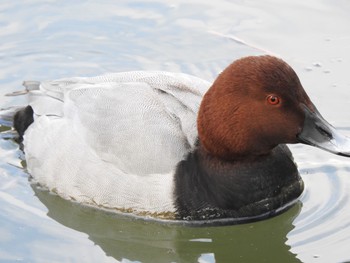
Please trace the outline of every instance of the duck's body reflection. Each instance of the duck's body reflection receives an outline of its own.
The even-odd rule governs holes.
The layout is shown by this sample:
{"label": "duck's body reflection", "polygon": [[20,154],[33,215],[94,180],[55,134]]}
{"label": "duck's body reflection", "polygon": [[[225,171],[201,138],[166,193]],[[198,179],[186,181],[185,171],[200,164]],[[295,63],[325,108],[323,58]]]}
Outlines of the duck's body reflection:
{"label": "duck's body reflection", "polygon": [[118,260],[127,259],[133,261],[156,263],[157,262],[200,262],[205,262],[206,258],[215,262],[301,262],[289,251],[290,247],[285,244],[287,235],[294,227],[292,223],[301,210],[301,202],[297,203],[293,208],[279,216],[260,222],[241,225],[220,227],[190,227],[153,222],[137,219],[122,215],[103,211],[70,202],[33,186],[34,191],[40,200],[48,209],[48,216],[61,224],[78,231],[86,233],[95,244],[102,248],[106,255]]}

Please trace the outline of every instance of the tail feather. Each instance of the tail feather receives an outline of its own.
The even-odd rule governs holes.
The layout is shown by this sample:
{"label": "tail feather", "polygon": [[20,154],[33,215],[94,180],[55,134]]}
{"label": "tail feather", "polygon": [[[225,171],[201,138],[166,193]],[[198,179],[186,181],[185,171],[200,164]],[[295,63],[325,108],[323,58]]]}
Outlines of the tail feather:
{"label": "tail feather", "polygon": [[23,85],[25,88],[24,90],[20,90],[11,92],[12,93],[5,94],[5,96],[19,96],[27,94],[31,91],[34,90],[39,90],[41,82],[37,81],[25,81],[24,80]]}
{"label": "tail feather", "polygon": [[24,88],[25,86],[26,91],[37,90],[41,87],[40,86],[41,82],[37,81],[24,81],[23,84]]}
{"label": "tail feather", "polygon": [[18,133],[19,137],[19,141],[21,141],[23,140],[23,136],[26,130],[34,120],[33,113],[34,113],[32,108],[31,106],[27,106],[27,107],[21,109],[16,112],[13,119],[13,126]]}
{"label": "tail feather", "polygon": [[[17,131],[18,135],[18,141],[21,142],[23,141],[23,136],[28,127],[33,123],[34,119],[34,112],[32,107],[28,105],[28,106],[24,107],[22,106],[12,107],[4,109],[0,109],[0,125],[2,126],[13,127]],[[24,81],[23,84],[26,90],[16,91],[5,95],[8,96],[16,96],[20,95],[27,94],[32,91],[40,89],[40,81]]]}

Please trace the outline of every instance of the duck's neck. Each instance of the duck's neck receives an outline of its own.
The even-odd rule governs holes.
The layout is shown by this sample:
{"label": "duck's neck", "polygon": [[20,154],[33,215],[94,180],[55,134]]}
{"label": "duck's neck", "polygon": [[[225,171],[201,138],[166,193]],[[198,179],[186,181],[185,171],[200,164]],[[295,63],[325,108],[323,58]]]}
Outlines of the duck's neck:
{"label": "duck's neck", "polygon": [[189,153],[185,160],[181,161],[177,168],[175,178],[175,204],[179,219],[198,220],[208,220],[222,218],[252,218],[272,214],[287,204],[297,200],[303,190],[303,185],[292,156],[290,152],[286,146],[279,146],[266,155],[243,160],[229,161],[222,160],[212,156],[199,145],[193,152]]}

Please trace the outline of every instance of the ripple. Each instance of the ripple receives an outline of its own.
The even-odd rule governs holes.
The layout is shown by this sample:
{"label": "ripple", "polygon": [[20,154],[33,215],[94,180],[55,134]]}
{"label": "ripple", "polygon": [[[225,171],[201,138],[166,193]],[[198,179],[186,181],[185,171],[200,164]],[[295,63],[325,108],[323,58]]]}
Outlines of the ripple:
{"label": "ripple", "polygon": [[[323,262],[333,262],[334,258],[339,262],[349,260],[350,256],[343,252],[344,240],[350,239],[350,224],[349,220],[350,214],[350,181],[349,162],[342,157],[325,161],[326,165],[321,165],[322,160],[314,163],[308,162],[303,162],[301,170],[306,188],[302,198],[303,208],[299,216],[294,222],[295,227],[288,235],[288,243],[291,247],[291,251],[297,254],[302,261],[309,262],[310,260],[317,259]],[[323,250],[327,246],[327,253]],[[316,153],[317,149],[311,151]],[[322,153],[322,157],[327,157]]]}
{"label": "ripple", "polygon": [[[199,1],[176,0],[167,5],[159,0],[151,1],[57,1],[51,0],[15,1],[3,0],[0,4],[1,15],[0,72],[1,95],[21,89],[21,83],[27,79],[51,79],[74,76],[91,76],[107,72],[149,69],[154,70],[180,71],[211,80],[231,61],[242,56],[258,54],[265,52],[279,54],[293,65],[309,93],[329,120],[341,125],[344,132],[349,134],[350,128],[348,117],[349,99],[348,83],[349,55],[348,4],[343,1],[336,4],[330,1],[249,1],[237,0]],[[20,168],[23,157],[16,144],[12,140],[14,135],[10,131],[0,133],[0,260],[9,261],[19,260],[33,262],[81,262],[108,262],[120,260],[126,262],[230,262],[349,262],[350,218],[350,166],[348,160],[306,146],[291,146],[305,183],[305,190],[300,203],[281,215],[261,222],[231,227],[195,228],[168,226],[132,220],[66,202],[54,195],[31,188],[27,174]],[[13,105],[25,105],[25,98],[0,96],[1,108]],[[0,122],[1,126],[9,122]]]}

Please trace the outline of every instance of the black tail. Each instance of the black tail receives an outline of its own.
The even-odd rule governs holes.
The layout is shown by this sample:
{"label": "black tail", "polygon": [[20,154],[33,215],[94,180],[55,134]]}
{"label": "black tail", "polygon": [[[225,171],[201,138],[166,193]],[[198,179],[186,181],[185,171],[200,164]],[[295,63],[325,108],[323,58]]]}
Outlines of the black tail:
{"label": "black tail", "polygon": [[28,106],[19,110],[18,110],[14,116],[13,122],[13,126],[18,133],[19,134],[19,138],[18,138],[20,142],[23,140],[23,136],[26,130],[30,125],[30,124],[34,122],[33,114],[33,110],[31,106]]}

